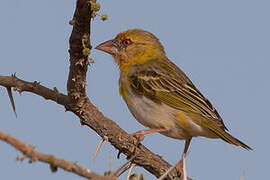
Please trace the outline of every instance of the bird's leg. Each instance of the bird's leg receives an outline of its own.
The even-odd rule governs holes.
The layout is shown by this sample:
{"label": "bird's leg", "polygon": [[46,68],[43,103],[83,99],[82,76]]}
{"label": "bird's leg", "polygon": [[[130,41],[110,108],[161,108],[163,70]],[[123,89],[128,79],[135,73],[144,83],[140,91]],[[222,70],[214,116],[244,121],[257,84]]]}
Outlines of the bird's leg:
{"label": "bird's leg", "polygon": [[149,134],[157,132],[165,132],[168,130],[164,128],[152,128],[150,129],[138,131],[134,133],[133,133],[130,135],[134,137],[139,141],[138,144],[142,141],[143,141],[144,137],[145,134]]}
{"label": "bird's leg", "polygon": [[[179,173],[183,178],[185,180],[187,179],[186,170],[184,169],[183,171],[183,164],[185,164],[185,158],[191,141],[191,138],[186,140],[185,145],[184,151],[181,157],[175,165],[170,168],[160,177],[159,178],[158,180],[163,180],[175,167],[178,173],[179,171]],[[184,167],[185,169],[185,166]]]}
{"label": "bird's leg", "polygon": [[185,168],[183,171],[183,166],[185,162],[182,161],[185,161],[186,156],[191,140],[191,138],[187,140],[186,139],[184,151],[182,155],[179,163],[177,163],[176,168],[176,169],[183,178],[185,180],[186,178],[186,172]]}

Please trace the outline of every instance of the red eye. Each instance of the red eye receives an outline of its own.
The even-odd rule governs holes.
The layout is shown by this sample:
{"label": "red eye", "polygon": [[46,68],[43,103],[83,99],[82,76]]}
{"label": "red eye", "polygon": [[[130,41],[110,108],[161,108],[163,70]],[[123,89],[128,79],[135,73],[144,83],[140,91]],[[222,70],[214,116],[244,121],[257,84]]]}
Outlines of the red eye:
{"label": "red eye", "polygon": [[130,45],[132,43],[130,39],[126,39],[122,41],[122,42],[126,47]]}

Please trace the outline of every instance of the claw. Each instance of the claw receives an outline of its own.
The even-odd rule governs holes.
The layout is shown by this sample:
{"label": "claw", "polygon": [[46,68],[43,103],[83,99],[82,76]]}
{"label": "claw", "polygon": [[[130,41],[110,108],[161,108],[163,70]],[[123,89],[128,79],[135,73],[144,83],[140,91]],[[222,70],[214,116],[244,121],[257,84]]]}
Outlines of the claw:
{"label": "claw", "polygon": [[136,143],[138,144],[143,141],[145,137],[144,134],[141,133],[141,132],[137,132],[130,135],[136,138],[138,142]]}
{"label": "claw", "polygon": [[11,89],[11,87],[6,87],[8,94],[12,107],[14,113],[17,118],[17,115],[14,101]]}
{"label": "claw", "polygon": [[95,163],[96,159],[96,158],[101,147],[104,141],[103,137],[99,142],[99,144],[97,146],[96,150],[94,154],[93,160]]}
{"label": "claw", "polygon": [[143,141],[143,140],[145,136],[143,135],[159,132],[159,133],[164,132],[165,132],[168,130],[164,128],[152,128],[148,129],[139,131],[136,132],[131,134],[131,136],[135,137],[138,141],[136,144],[138,146],[141,141]]}

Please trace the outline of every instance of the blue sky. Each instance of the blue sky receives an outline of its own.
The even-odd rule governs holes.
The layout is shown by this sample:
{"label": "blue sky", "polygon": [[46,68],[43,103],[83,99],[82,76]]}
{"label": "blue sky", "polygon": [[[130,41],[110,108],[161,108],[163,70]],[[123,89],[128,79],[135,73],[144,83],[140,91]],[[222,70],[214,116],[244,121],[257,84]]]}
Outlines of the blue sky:
{"label": "blue sky", "polygon": [[[109,20],[104,22],[96,18],[92,23],[91,44],[95,46],[102,42],[113,38],[119,32],[132,28],[139,28],[147,30],[155,34],[163,44],[168,57],[181,68],[191,79],[198,88],[214,105],[222,117],[231,134],[253,147],[254,151],[248,151],[228,144],[222,141],[203,138],[193,138],[187,158],[187,174],[194,179],[217,179],[221,180],[238,179],[245,173],[245,180],[262,179],[268,178],[269,164],[269,130],[270,123],[268,114],[270,97],[269,69],[270,65],[270,1],[264,0],[236,0],[218,1],[214,0],[172,1],[139,0],[135,1],[119,0],[105,0],[101,2],[101,12],[109,15]],[[0,37],[0,75],[9,75],[16,72],[18,77],[28,81],[40,81],[42,85],[52,88],[57,87],[59,91],[66,93],[66,84],[69,66],[68,41],[72,27],[68,23],[74,14],[75,0],[57,1],[15,0],[11,1],[3,0],[0,6],[0,20],[1,24]],[[95,132],[86,127],[81,127],[78,118],[74,115],[55,103],[29,93],[18,94],[14,93],[17,110],[18,118],[14,116],[4,88],[0,88],[1,130],[14,136],[29,144],[36,145],[36,150],[70,160],[101,174],[109,169],[109,155],[112,153],[114,168],[119,167],[125,160],[123,154],[120,159],[116,159],[117,150],[107,142],[103,145],[95,163],[91,160],[100,138]],[[96,50],[92,50],[91,57],[96,61],[89,69],[87,80],[87,92],[93,103],[108,117],[112,119],[129,133],[144,129],[132,116],[118,93],[118,71],[111,56]],[[41,163],[16,162],[16,157],[22,154],[3,142],[0,142],[0,178],[11,179],[23,178],[28,179],[83,179],[60,169],[57,173],[51,173],[48,165]],[[172,164],[178,160],[184,148],[184,141],[176,140],[157,134],[146,136],[143,144]],[[138,173],[142,172],[149,180],[155,178],[138,166],[134,171]],[[123,175],[120,179],[126,179]]]}

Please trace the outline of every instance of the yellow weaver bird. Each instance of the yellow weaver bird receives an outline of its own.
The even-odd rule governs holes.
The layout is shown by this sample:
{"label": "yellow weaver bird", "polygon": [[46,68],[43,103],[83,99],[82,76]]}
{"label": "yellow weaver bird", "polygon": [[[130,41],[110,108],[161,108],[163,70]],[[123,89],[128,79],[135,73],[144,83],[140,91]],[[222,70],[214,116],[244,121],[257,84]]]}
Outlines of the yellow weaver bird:
{"label": "yellow weaver bird", "polygon": [[125,101],[130,111],[136,119],[143,125],[149,127],[149,129],[136,132],[133,135],[142,141],[145,134],[157,132],[169,137],[177,139],[185,140],[185,147],[182,157],[186,155],[192,137],[201,136],[209,138],[219,138],[231,144],[242,147],[251,151],[251,148],[228,133],[221,117],[213,106],[200,92],[182,70],[167,58],[163,47],[158,38],[149,32],[138,29],[130,29],[119,34],[112,40],[107,41],[97,46],[96,49],[103,51],[112,55],[120,70],[119,86],[120,94]]}

